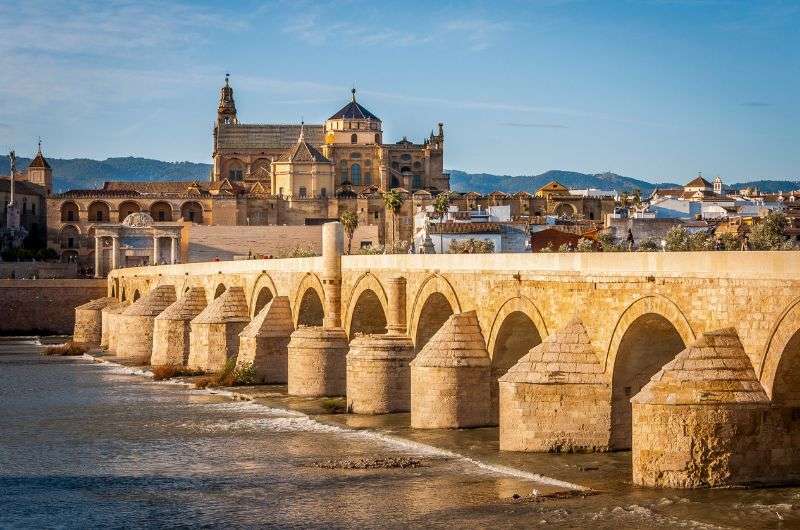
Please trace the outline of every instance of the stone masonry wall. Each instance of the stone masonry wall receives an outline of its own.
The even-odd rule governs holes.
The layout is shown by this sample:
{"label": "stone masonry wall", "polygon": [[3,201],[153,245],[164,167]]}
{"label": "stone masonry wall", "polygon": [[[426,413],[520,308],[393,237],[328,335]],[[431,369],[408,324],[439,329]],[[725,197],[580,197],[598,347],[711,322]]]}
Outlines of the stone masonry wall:
{"label": "stone masonry wall", "polygon": [[76,307],[97,298],[106,296],[107,289],[105,280],[86,280],[70,279],[48,280],[18,280],[2,279],[0,285],[0,335],[27,334],[71,334],[74,328]]}

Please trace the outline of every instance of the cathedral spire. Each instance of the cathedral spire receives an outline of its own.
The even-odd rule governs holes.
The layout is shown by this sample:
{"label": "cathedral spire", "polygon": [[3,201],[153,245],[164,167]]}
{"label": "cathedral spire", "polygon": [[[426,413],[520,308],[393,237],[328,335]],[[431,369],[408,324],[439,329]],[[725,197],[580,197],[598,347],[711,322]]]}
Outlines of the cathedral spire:
{"label": "cathedral spire", "polygon": [[356,100],[356,89],[354,85],[353,88],[351,90],[352,98],[352,100],[355,104]]}
{"label": "cathedral spire", "polygon": [[304,141],[304,122],[302,118],[301,119],[301,125],[300,132],[298,140],[298,143],[303,143]]}

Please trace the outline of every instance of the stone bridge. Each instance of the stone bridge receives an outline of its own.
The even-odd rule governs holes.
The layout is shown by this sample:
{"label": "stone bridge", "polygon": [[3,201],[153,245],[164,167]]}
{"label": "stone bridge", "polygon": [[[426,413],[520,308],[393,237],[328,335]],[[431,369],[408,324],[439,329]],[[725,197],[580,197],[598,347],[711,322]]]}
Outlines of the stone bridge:
{"label": "stone bridge", "polygon": [[[634,482],[655,486],[698,487],[740,483],[794,481],[799,474],[800,410],[800,253],[784,252],[597,253],[341,256],[342,238],[339,223],[324,225],[323,257],[202,263],[114,270],[108,277],[108,297],[77,309],[75,339],[87,342],[104,342],[119,355],[154,364],[175,362],[210,370],[220,369],[228,357],[256,363],[265,382],[288,383],[288,392],[301,395],[347,395],[350,411],[357,413],[409,411],[413,427],[463,427],[499,424],[500,449],[524,451],[601,451],[633,448]],[[164,327],[168,318],[179,326]]]}

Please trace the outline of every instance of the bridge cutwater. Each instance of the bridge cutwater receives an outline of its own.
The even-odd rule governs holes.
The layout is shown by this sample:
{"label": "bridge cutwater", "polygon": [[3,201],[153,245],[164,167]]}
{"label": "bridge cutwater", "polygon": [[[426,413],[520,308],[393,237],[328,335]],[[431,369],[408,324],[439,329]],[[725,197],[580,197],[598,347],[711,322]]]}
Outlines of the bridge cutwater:
{"label": "bridge cutwater", "polygon": [[413,428],[451,428],[497,425],[501,451],[560,452],[632,450],[633,482],[644,486],[685,488],[797,481],[800,470],[800,368],[800,254],[791,252],[594,253],[342,256],[343,236],[339,222],[323,226],[323,257],[200,263],[112,270],[109,276],[107,296],[76,308],[75,341],[106,346],[118,356],[146,364],[180,364],[209,371],[219,370],[230,357],[253,364],[262,382],[287,384],[289,394],[305,396],[345,396],[352,413],[373,414],[410,410]]}

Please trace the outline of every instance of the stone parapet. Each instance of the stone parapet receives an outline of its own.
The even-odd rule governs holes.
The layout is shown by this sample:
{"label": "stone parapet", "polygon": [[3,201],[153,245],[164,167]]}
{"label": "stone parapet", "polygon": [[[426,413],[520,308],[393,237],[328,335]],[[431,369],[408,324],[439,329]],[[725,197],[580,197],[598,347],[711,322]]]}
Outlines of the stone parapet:
{"label": "stone parapet", "polygon": [[250,320],[244,290],[240,287],[235,286],[229,288],[210,304],[196,317],[191,321],[190,350],[188,361],[188,368],[209,371],[221,371],[229,359],[235,359],[238,353],[239,345],[239,335]]}
{"label": "stone parapet", "polygon": [[416,428],[456,428],[484,426],[491,423],[490,389],[491,377],[490,361],[475,310],[452,315],[427,343],[411,363],[411,427]]}
{"label": "stone parapet", "polygon": [[571,452],[604,451],[609,449],[611,388],[604,376],[604,371],[583,324],[575,318],[562,329],[550,335],[523,357],[499,379],[500,393],[500,406],[499,437],[501,450],[539,452]]}
{"label": "stone parapet", "polygon": [[122,312],[131,304],[127,301],[109,304],[101,310],[102,325],[101,326],[101,347],[106,347],[110,352],[115,352],[117,348],[117,321]]}
{"label": "stone parapet", "polygon": [[639,485],[681,488],[715,487],[775,480],[782,464],[773,457],[774,449],[788,449],[775,444],[778,437],[780,417],[771,413],[769,400],[758,380],[734,328],[728,328],[704,334],[661,369],[631,401],[633,405],[633,482]]}
{"label": "stone parapet", "polygon": [[186,366],[190,351],[190,344],[191,320],[200,314],[206,307],[206,301],[205,290],[200,287],[191,287],[181,297],[168,307],[154,319],[153,339],[153,350],[151,360],[151,365],[169,365]]}
{"label": "stone parapet", "polygon": [[291,334],[294,330],[290,305],[288,297],[284,296],[279,296],[272,299],[252,320],[239,335],[239,350],[237,360],[237,365],[242,366],[248,363],[252,364],[259,382],[271,384],[286,384],[288,367],[288,346]]}
{"label": "stone parapet", "polygon": [[102,338],[102,309],[111,304],[116,303],[116,299],[111,297],[105,297],[92,300],[75,308],[75,324],[73,332],[73,340],[75,343],[89,346],[100,346]]}
{"label": "stone parapet", "polygon": [[150,364],[153,346],[154,318],[176,301],[175,289],[174,285],[161,285],[156,287],[136,301],[117,317],[117,348],[115,352],[117,356],[139,363]]}
{"label": "stone parapet", "polygon": [[300,327],[292,333],[288,348],[288,394],[300,396],[341,396],[346,394],[346,358],[349,348],[347,334],[342,328]]}
{"label": "stone parapet", "polygon": [[414,345],[410,338],[399,335],[361,335],[351,341],[347,359],[347,407],[349,412],[360,414],[381,414],[395,412],[406,412],[410,410],[410,368],[409,363],[414,357]]}

